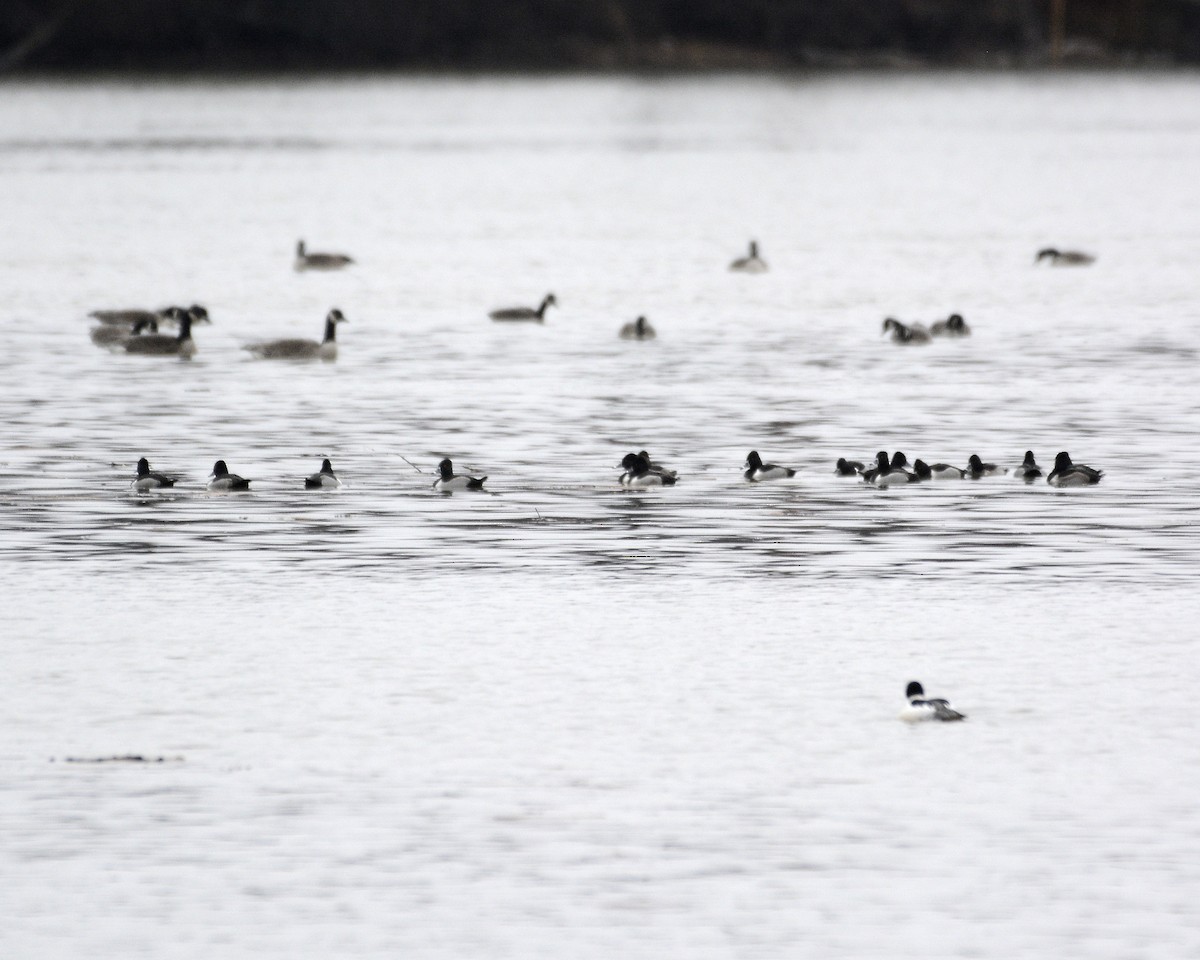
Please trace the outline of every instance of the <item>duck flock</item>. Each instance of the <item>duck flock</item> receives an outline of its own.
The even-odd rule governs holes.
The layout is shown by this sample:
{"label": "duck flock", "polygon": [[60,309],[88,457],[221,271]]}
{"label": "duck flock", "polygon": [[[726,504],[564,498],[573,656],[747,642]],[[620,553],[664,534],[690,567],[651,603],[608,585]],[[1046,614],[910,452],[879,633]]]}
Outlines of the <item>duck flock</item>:
{"label": "duck flock", "polygon": [[[1100,482],[1104,472],[1072,461],[1068,451],[1058,452],[1053,468],[1046,474],[1029,450],[1020,464],[1007,468],[984,462],[978,454],[970,454],[965,467],[919,459],[910,462],[903,452],[878,452],[872,461],[837,459],[834,474],[883,488],[900,484],[947,480],[972,480],[1007,475],[1029,483],[1045,475],[1046,482],[1055,487],[1091,486]],[[174,306],[158,309],[101,309],[88,314],[96,323],[90,337],[97,345],[120,353],[188,359],[196,353],[192,326],[212,323],[207,308],[195,303],[189,307]],[[323,339],[284,338],[245,344],[243,349],[263,360],[337,360],[337,326],[348,321],[340,309],[334,308],[326,314]],[[962,314],[954,313],[928,326],[887,317],[881,327],[894,343],[905,345],[927,344],[937,337],[959,338],[972,333]],[[635,489],[674,486],[679,478],[678,472],[653,461],[646,450],[628,453],[621,461],[620,486]],[[303,239],[297,242],[294,270],[339,270],[354,264],[353,258],[341,253],[309,252]],[[505,307],[488,312],[492,321],[545,323],[547,308],[558,305],[554,293],[547,293],[538,306]],[[763,462],[758,451],[750,451],[743,466],[745,480],[752,483],[793,478],[797,472],[794,468]],[[436,491],[482,490],[486,478],[455,474],[451,459],[441,460],[433,487]],[[229,471],[225,460],[216,460],[205,489],[215,492],[249,491],[251,481]],[[132,487],[141,492],[173,487],[180,478],[151,470],[146,457],[139,460]],[[1096,259],[1089,253],[1045,248],[1038,252],[1033,263],[1047,262],[1052,266],[1090,266]],[[756,275],[769,270],[755,240],[750,242],[747,255],[731,261],[729,270]],[[318,472],[304,478],[305,489],[335,489],[343,486],[326,458]],[[621,340],[653,340],[658,334],[643,315],[619,328]],[[159,325],[176,327],[174,334],[160,332]]]}

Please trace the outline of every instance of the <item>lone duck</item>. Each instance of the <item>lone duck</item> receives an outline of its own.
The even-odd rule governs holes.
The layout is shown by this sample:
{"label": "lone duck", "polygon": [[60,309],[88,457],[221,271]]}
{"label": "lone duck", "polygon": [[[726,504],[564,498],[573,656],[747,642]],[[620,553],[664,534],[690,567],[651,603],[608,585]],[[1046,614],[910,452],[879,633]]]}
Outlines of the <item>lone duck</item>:
{"label": "lone duck", "polygon": [[297,242],[294,269],[298,272],[309,270],[333,270],[340,269],[355,262],[351,257],[339,253],[307,252],[305,241],[301,239]]}
{"label": "lone duck", "polygon": [[210,477],[205,488],[210,491],[243,491],[249,489],[251,481],[238,475],[230,473],[225,460],[217,460],[214,466]]}
{"label": "lone duck", "polygon": [[627,323],[622,326],[619,335],[620,339],[629,339],[644,340],[656,338],[656,332],[653,327],[649,324],[644,316],[639,316],[636,321]]}
{"label": "lone duck", "polygon": [[494,321],[530,321],[544,324],[545,314],[548,307],[552,305],[557,306],[557,301],[554,293],[548,293],[543,299],[538,308],[524,307],[513,307],[494,310],[489,313],[489,317]]}
{"label": "lone duck", "polygon": [[1047,482],[1055,487],[1080,486],[1098,484],[1102,478],[1103,472],[1081,464],[1074,464],[1067,452],[1063,451],[1057,455],[1054,468],[1047,477]]}
{"label": "lone duck", "polygon": [[972,479],[977,479],[1003,473],[1003,469],[994,464],[982,462],[981,458],[976,454],[972,454],[969,458],[966,472],[966,476]]}
{"label": "lone duck", "polygon": [[626,454],[621,464],[625,471],[619,479],[620,484],[634,489],[651,487],[675,485],[678,481],[674,472],[665,470],[660,467],[656,469],[645,452]]}
{"label": "lone duck", "polygon": [[793,477],[796,473],[795,469],[769,463],[764,464],[757,451],[751,451],[748,455],[744,465],[746,468],[744,476],[747,481],[756,482]]}
{"label": "lone duck", "polygon": [[951,708],[948,701],[944,699],[926,699],[922,684],[913,680],[907,685],[905,696],[908,702],[905,708],[901,711],[900,718],[906,722],[939,721],[948,722],[965,720],[966,716]]}
{"label": "lone duck", "polygon": [[757,242],[752,240],[749,244],[749,251],[747,256],[735,259],[728,268],[732,271],[751,273],[760,273],[768,271],[768,265],[759,255]]}
{"label": "lone duck", "polygon": [[448,457],[439,462],[439,478],[434,481],[433,488],[438,491],[447,492],[458,490],[481,490],[487,478],[486,476],[477,478],[464,475],[454,475],[452,462]]}
{"label": "lone duck", "polygon": [[1093,264],[1096,259],[1094,255],[1079,251],[1061,251],[1055,248],[1043,248],[1036,254],[1035,264],[1039,263],[1044,259],[1048,259],[1052,266],[1084,266]]}
{"label": "lone duck", "polygon": [[961,314],[954,313],[944,320],[933,323],[930,329],[931,336],[939,336],[956,337],[969,336],[971,331]]}
{"label": "lone duck", "polygon": [[1023,462],[1013,470],[1013,475],[1028,482],[1030,482],[1036,478],[1042,476],[1042,469],[1036,464],[1033,452],[1029,449],[1025,453]]}
{"label": "lone duck", "polygon": [[343,486],[335,474],[329,459],[323,459],[320,471],[305,478],[305,489],[328,488],[335,488]]}
{"label": "lone duck", "polygon": [[929,343],[931,339],[929,332],[922,326],[918,324],[907,325],[894,318],[888,318],[884,319],[882,327],[884,334],[891,332],[891,341],[898,343],[908,345]]}
{"label": "lone duck", "polygon": [[144,457],[139,459],[136,470],[136,476],[131,485],[136,489],[142,491],[158,488],[166,488],[173,487],[177,481],[175,477],[152,471],[147,459]]}
{"label": "lone duck", "polygon": [[348,322],[340,310],[335,308],[328,312],[325,322],[324,339],[320,342],[313,340],[296,338],[268,341],[245,345],[244,349],[263,359],[292,359],[296,360],[319,359],[328,361],[335,360],[338,354],[338,345],[336,341],[336,329],[338,324]]}
{"label": "lone duck", "polygon": [[185,311],[177,307],[171,307],[168,312],[170,319],[175,320],[179,326],[177,335],[173,337],[159,333],[145,334],[124,340],[124,348],[127,353],[143,355],[176,356],[187,359],[195,354],[196,346],[191,335],[191,328],[194,318],[191,311]]}

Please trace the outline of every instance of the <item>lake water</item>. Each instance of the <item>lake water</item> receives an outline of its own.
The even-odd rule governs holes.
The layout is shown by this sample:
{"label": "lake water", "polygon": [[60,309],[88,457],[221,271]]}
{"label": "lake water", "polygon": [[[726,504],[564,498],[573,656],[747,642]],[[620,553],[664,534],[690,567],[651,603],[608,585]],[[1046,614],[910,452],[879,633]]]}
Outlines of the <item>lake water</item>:
{"label": "lake water", "polygon": [[[1200,358],[1200,91],[1195,74],[935,75],[688,79],[345,79],[304,82],[7,83],[0,98],[0,279],[7,344],[0,354],[0,577],[10,610],[0,684],[0,952],[5,958],[417,958],[1180,957],[1200,955],[1197,674]],[[963,465],[970,453],[1011,466],[1031,447],[1047,470],[1060,449],[1106,473],[1099,487],[1064,491],[1004,478],[879,489],[833,477],[833,461],[886,449]],[[212,312],[192,362],[114,354],[89,342],[88,310],[197,301]],[[337,363],[270,363],[239,349],[261,337],[318,337],[330,307],[345,311]],[[973,336],[902,348],[880,336],[884,316],[927,321],[964,313]],[[908,727],[895,719],[912,678],[970,715],[967,724]],[[644,447],[681,474],[675,488],[629,493],[616,484],[622,454]],[[437,495],[430,487],[439,458],[488,477],[486,494]],[[297,238],[356,258],[341,274],[293,273]],[[537,301],[556,293],[545,326],[490,324],[489,308]],[[740,469],[749,449],[799,470],[791,481],[746,485]],[[206,495],[203,481],[218,457],[254,481],[250,495]],[[171,492],[138,496],[129,485],[138,456],[182,478]],[[1034,252],[1051,244],[1099,255],[1087,269],[1034,267]],[[755,277],[724,269],[754,237],[772,269]],[[334,493],[302,489],[326,455],[347,485]],[[619,341],[617,329],[641,313],[659,330],[655,342]],[[164,763],[67,763],[128,753]]]}

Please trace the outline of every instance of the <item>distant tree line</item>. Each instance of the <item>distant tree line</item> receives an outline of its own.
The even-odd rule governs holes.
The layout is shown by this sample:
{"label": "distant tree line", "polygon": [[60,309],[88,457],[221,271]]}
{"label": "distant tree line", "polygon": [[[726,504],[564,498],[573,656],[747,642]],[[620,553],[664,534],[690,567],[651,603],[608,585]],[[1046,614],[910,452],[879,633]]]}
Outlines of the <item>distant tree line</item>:
{"label": "distant tree line", "polygon": [[1066,41],[1054,47],[1066,60],[1200,62],[1200,0],[5,0],[0,5],[0,70],[136,69],[233,70],[337,68],[479,69],[771,67],[924,63],[936,65],[1040,63],[1048,57],[1055,18]]}

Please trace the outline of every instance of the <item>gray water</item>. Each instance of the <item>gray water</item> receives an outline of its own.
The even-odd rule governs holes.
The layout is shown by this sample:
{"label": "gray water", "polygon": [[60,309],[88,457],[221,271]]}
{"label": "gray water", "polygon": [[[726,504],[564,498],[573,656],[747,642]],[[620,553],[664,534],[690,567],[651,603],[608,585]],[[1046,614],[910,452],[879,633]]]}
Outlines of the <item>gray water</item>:
{"label": "gray water", "polygon": [[[0,286],[8,340],[0,356],[0,575],[11,609],[1,676],[0,951],[6,957],[919,957],[1185,957],[1200,952],[1195,636],[1200,393],[1196,389],[1200,97],[1192,74],[677,79],[343,79],[307,83],[7,84],[0,99]],[[833,476],[833,461],[886,449],[962,465],[971,452],[1010,467],[1031,447],[1047,471],[1059,449],[1106,472],[1099,487],[1067,491],[1005,477],[880,490]],[[88,310],[196,301],[211,310],[192,362],[114,354],[89,342]],[[265,363],[239,348],[264,336],[318,337],[330,306],[346,313],[337,363]],[[916,677],[971,716],[965,725],[911,729],[896,721],[905,682]],[[928,321],[964,313],[973,336],[902,348],[880,336],[883,316]],[[630,493],[617,485],[619,457],[642,446],[681,474],[674,489]],[[291,271],[297,238],[357,259],[336,275]],[[436,495],[430,487],[439,458],[488,478],[485,494]],[[492,324],[489,308],[537,301],[550,290],[560,299],[544,326]],[[794,480],[749,486],[740,469],[749,449],[799,470]],[[129,485],[138,456],[182,477],[173,491],[137,495]],[[203,481],[218,457],[255,482],[247,495],[207,495]],[[1033,254],[1047,244],[1097,253],[1089,269],[1034,267]],[[772,269],[756,277],[725,270],[754,237]],[[326,455],[347,485],[334,493],[302,489]],[[641,313],[659,330],[656,342],[619,341],[618,328]],[[127,753],[168,759],[154,765],[66,763]]]}

